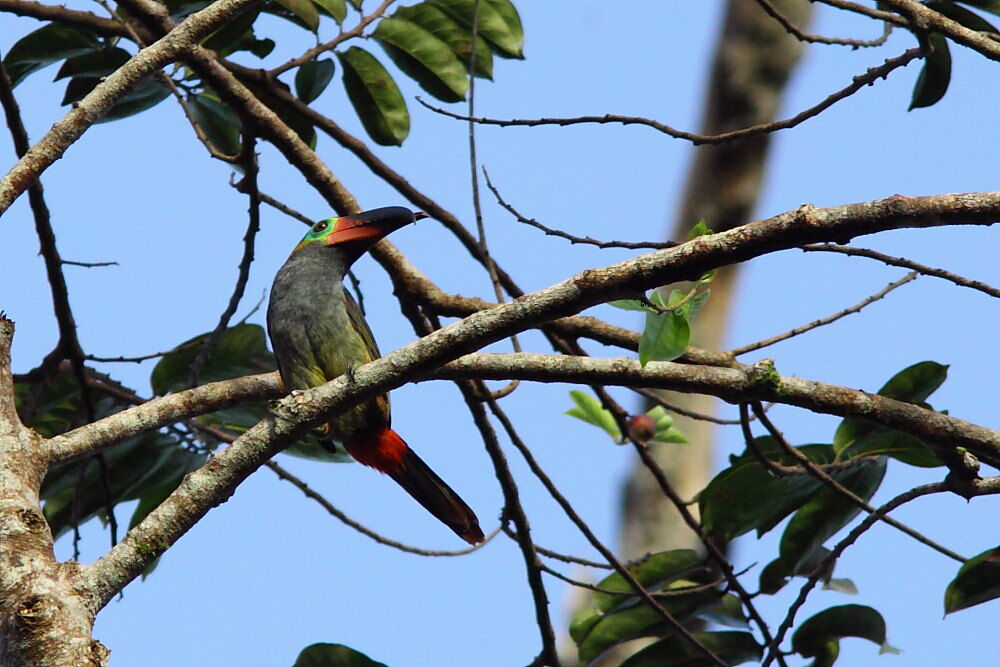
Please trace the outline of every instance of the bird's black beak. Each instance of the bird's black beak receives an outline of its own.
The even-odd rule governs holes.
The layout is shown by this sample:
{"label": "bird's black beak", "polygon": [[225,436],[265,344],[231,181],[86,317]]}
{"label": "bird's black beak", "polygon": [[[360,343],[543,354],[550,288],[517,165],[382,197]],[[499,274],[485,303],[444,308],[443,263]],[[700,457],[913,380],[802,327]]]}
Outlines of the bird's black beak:
{"label": "bird's black beak", "polygon": [[362,242],[365,248],[369,247],[392,232],[419,219],[428,217],[426,213],[420,212],[415,213],[404,207],[384,207],[338,218],[334,229],[325,240],[325,245],[332,246],[348,243]]}

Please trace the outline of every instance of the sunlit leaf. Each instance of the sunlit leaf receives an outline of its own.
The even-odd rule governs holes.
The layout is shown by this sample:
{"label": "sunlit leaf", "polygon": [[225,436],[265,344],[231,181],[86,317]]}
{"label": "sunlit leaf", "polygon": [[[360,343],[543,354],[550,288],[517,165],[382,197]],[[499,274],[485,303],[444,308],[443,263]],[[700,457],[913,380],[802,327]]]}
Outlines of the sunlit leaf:
{"label": "sunlit leaf", "polygon": [[311,31],[315,32],[319,24],[319,15],[315,4],[310,0],[274,0],[277,4],[286,9],[301,20]]}
{"label": "sunlit leaf", "polygon": [[604,408],[598,399],[585,392],[577,390],[571,390],[570,395],[576,406],[565,413],[601,428],[606,432],[618,443],[621,439],[621,432],[611,412]]}
{"label": "sunlit leaf", "polygon": [[[504,57],[523,58],[523,45],[524,39],[522,26],[516,11],[509,2],[485,0],[479,3],[477,18],[477,33],[490,43],[498,54]],[[452,17],[464,28],[470,29],[473,21],[474,5],[473,0],[426,0],[431,4],[435,5]]]}
{"label": "sunlit leaf", "polygon": [[382,20],[373,34],[399,68],[420,84],[422,88],[435,97],[446,102],[456,102],[462,100],[468,88],[466,70],[447,44],[419,25],[399,17],[387,17]]}
{"label": "sunlit leaf", "polygon": [[322,11],[330,16],[339,24],[343,22],[347,14],[347,8],[344,0],[312,0]]}
{"label": "sunlit leaf", "polygon": [[[457,23],[454,18],[432,4],[422,2],[415,5],[397,8],[394,16],[407,20],[421,27],[446,43],[467,71],[470,60],[472,40],[470,31]],[[493,65],[493,55],[486,41],[477,35],[476,44],[475,70],[477,76],[492,79]]]}

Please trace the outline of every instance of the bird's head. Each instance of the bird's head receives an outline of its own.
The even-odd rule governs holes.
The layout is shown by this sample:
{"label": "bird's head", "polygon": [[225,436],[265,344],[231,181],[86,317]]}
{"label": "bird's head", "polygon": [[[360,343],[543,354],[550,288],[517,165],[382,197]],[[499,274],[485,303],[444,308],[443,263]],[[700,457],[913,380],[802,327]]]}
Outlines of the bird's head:
{"label": "bird's head", "polygon": [[426,213],[420,212],[415,213],[404,207],[384,207],[350,215],[324,219],[313,224],[310,230],[293,250],[293,255],[305,248],[320,246],[339,248],[350,263],[354,261],[378,241],[390,233],[416,220],[428,217]]}

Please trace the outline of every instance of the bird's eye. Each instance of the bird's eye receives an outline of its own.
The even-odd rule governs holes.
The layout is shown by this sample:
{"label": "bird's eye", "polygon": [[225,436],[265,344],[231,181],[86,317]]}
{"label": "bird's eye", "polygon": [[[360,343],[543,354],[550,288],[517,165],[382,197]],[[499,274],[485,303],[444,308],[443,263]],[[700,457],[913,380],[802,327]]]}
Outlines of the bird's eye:
{"label": "bird's eye", "polygon": [[326,230],[329,224],[327,220],[323,220],[314,224],[311,231],[315,234],[320,233]]}

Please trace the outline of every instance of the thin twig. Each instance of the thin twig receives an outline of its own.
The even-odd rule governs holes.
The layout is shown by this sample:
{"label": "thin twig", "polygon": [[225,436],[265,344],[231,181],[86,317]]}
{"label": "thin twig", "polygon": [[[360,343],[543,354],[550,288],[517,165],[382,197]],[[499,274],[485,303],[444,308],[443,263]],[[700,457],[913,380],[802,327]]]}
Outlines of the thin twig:
{"label": "thin twig", "polygon": [[848,315],[856,313],[872,303],[883,298],[892,291],[899,287],[916,279],[919,275],[917,271],[911,271],[902,278],[887,285],[887,286],[856,304],[831,315],[814,321],[778,335],[752,343],[730,350],[730,354],[737,356],[758,350],[807,332],[816,328],[830,324]]}
{"label": "thin twig", "polygon": [[[845,487],[822,470],[801,452],[790,444],[763,411],[759,403],[751,403],[751,407],[758,418],[782,449],[796,460],[814,476],[830,488],[850,501],[869,514],[875,513],[877,510],[861,497]],[[964,563],[966,559],[959,554],[941,545],[906,525],[890,517],[878,517],[883,521],[923,544],[960,563]]]}
{"label": "thin twig", "polygon": [[668,410],[692,419],[710,422],[720,425],[739,425],[740,419],[727,419],[715,417],[715,416],[686,409],[665,401],[662,398],[658,393],[639,387],[630,387],[631,391],[636,393],[650,401]]}
{"label": "thin twig", "polygon": [[337,37],[332,40],[309,49],[301,55],[267,72],[268,76],[273,78],[291,69],[302,65],[323,53],[331,50],[345,41],[354,37],[360,36],[369,24],[383,15],[388,8],[396,0],[384,0],[371,14],[362,17],[357,25],[349,31],[339,33]]}
{"label": "thin twig", "polygon": [[632,574],[596,536],[587,524],[577,513],[537,462],[530,450],[520,437],[509,418],[496,402],[491,400],[489,404],[491,410],[500,422],[512,443],[519,451],[533,473],[561,507],[568,518],[572,521],[591,544],[632,588],[639,597],[665,621],[678,634],[715,664],[725,667],[726,663],[719,658],[714,652],[703,644],[683,625],[658,603],[654,597],[638,582]]}
{"label": "thin twig", "polygon": [[565,239],[574,244],[583,244],[592,245],[602,249],[616,248],[633,249],[661,249],[677,246],[676,242],[669,241],[665,242],[639,242],[609,241],[601,241],[588,236],[586,237],[575,236],[564,231],[548,227],[534,219],[525,217],[509,203],[505,200],[491,181],[488,173],[485,168],[483,170],[488,189],[492,192],[498,203],[516,218],[519,222],[541,230],[547,235]]}
{"label": "thin twig", "polygon": [[908,64],[912,61],[927,55],[920,46],[908,50],[899,56],[885,60],[884,64],[870,68],[864,73],[854,77],[851,84],[831,94],[817,104],[789,118],[714,135],[702,135],[679,130],[654,120],[641,117],[606,114],[602,116],[584,116],[569,118],[501,119],[480,117],[470,118],[429,104],[417,96],[417,101],[425,107],[442,115],[460,120],[505,127],[516,126],[530,127],[548,125],[563,126],[581,124],[601,124],[616,123],[626,125],[643,125],[678,139],[688,140],[695,145],[710,144],[719,144],[751,136],[792,128],[811,118],[815,117],[836,103],[854,94],[864,87],[873,84],[893,71]]}
{"label": "thin twig", "polygon": [[838,45],[849,46],[854,49],[881,46],[886,42],[894,26],[891,22],[885,22],[883,32],[880,37],[870,40],[845,39],[841,38],[832,38],[806,33],[796,26],[786,17],[768,0],[755,0],[760,7],[770,16],[776,20],[787,32],[802,42],[829,45]]}
{"label": "thin twig", "polygon": [[62,259],[61,263],[64,265],[69,265],[87,268],[92,268],[112,266],[117,266],[120,264],[116,261],[100,262],[81,262]]}
{"label": "thin twig", "polygon": [[388,538],[355,521],[338,509],[324,497],[311,488],[302,480],[273,461],[268,461],[264,465],[272,470],[281,480],[291,483],[307,497],[316,502],[330,514],[348,526],[378,543],[404,552],[422,556],[435,557],[454,557],[466,555],[480,549],[492,540],[499,532],[499,527],[493,530],[480,544],[459,550],[431,550],[414,547]]}
{"label": "thin twig", "polygon": [[814,244],[802,246],[802,250],[808,252],[833,252],[847,255],[864,257],[877,260],[889,265],[910,269],[921,274],[946,280],[960,286],[980,291],[995,298],[1000,298],[1000,289],[991,286],[983,282],[969,279],[948,271],[921,264],[905,258],[890,256],[873,250],[830,243],[824,244]]}
{"label": "thin twig", "polygon": [[258,168],[256,152],[256,137],[248,132],[243,134],[243,152],[239,159],[244,169],[247,193],[249,198],[249,221],[244,237],[244,251],[239,266],[237,280],[227,306],[221,315],[218,324],[205,341],[199,353],[191,365],[188,380],[190,386],[196,386],[202,369],[229,325],[230,320],[235,313],[243,296],[249,277],[250,266],[254,258],[254,246],[256,235],[260,228],[260,200],[257,194],[257,178]]}

